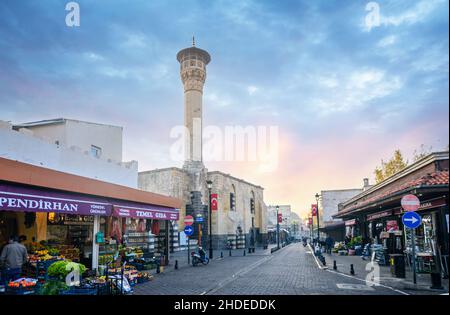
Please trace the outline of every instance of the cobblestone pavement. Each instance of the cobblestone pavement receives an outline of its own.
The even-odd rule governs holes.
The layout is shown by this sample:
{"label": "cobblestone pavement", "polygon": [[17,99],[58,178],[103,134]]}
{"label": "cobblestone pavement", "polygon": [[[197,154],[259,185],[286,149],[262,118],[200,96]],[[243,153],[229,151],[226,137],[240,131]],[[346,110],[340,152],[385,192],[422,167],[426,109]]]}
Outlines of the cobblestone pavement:
{"label": "cobblestone pavement", "polygon": [[[134,294],[143,295],[196,295],[203,294],[217,286],[217,284],[231,277],[237,272],[257,262],[271,257],[270,251],[259,250],[254,253],[243,256],[243,250],[234,250],[231,257],[224,251],[224,257],[220,260],[220,251],[214,255],[214,259],[206,266],[200,265],[196,267],[187,264],[187,252],[185,251],[174,254],[169,266],[166,266],[163,273],[158,274],[154,274],[154,280],[136,286],[134,290]],[[174,260],[179,258],[179,270],[174,270]]]}
{"label": "cobblestone pavement", "polygon": [[364,282],[353,278],[319,269],[314,258],[307,248],[305,248],[299,243],[295,243],[273,254],[270,260],[266,261],[259,266],[247,272],[241,274],[234,280],[224,285],[209,292],[209,294],[225,295],[229,294],[233,295],[242,294],[265,295],[275,294],[278,295],[284,294],[295,295],[319,295],[323,294],[334,295],[355,295],[364,294],[387,295],[397,295],[402,293],[383,287],[375,286],[367,286]]}
{"label": "cobblestone pavement", "polygon": [[340,294],[344,295],[373,294],[397,295],[402,293],[385,287],[375,286],[367,286],[364,282],[354,278],[320,269],[311,253],[299,243],[294,243],[271,254],[270,251],[231,257],[226,256],[222,259],[215,259],[208,266],[188,267],[156,275],[154,280],[135,287],[135,294],[147,294],[151,295],[160,294],[189,295],[203,294],[226,295],[239,295],[304,294]]}
{"label": "cobblestone pavement", "polygon": [[448,287],[449,279],[442,279],[442,285],[444,286],[444,290],[430,290],[431,282],[431,276],[428,274],[417,274],[417,285],[415,286],[413,282],[413,275],[407,266],[405,279],[397,278],[392,275],[389,266],[379,266],[379,274],[375,274],[370,262],[370,258],[362,260],[360,256],[340,256],[334,253],[332,254],[324,254],[329,271],[333,269],[333,261],[336,260],[337,272],[345,274],[350,274],[350,265],[354,264],[355,277],[365,279],[370,272],[374,277],[374,281],[378,281],[382,284],[407,292],[409,294],[441,294],[447,292],[448,294]]}

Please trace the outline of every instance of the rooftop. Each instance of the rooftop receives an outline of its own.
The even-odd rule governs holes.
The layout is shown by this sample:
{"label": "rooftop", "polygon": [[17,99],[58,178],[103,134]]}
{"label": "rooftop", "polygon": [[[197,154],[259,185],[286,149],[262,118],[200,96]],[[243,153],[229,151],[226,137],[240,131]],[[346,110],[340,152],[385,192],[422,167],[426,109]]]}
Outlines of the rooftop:
{"label": "rooftop", "polygon": [[119,128],[124,128],[120,126],[118,126],[91,122],[79,120],[64,118],[54,118],[56,119],[51,119],[36,121],[23,123],[19,124],[15,124],[13,125],[13,129],[26,128],[42,126],[49,125],[58,124],[62,124],[66,122],[67,121],[79,122],[97,125],[114,127]]}

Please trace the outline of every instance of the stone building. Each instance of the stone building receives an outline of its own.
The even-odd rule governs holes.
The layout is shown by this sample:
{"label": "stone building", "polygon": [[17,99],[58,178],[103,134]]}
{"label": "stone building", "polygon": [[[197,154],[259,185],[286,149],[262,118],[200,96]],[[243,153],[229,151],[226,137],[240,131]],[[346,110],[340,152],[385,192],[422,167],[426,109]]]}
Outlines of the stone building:
{"label": "stone building", "polygon": [[184,152],[185,160],[182,168],[175,167],[139,172],[138,185],[140,189],[183,199],[184,204],[180,210],[180,220],[173,225],[173,251],[178,249],[177,234],[183,230],[183,223],[185,215],[191,215],[195,218],[200,215],[204,218],[203,222],[194,224],[194,233],[190,238],[200,240],[204,247],[209,247],[209,207],[207,181],[212,181],[211,194],[217,194],[218,200],[218,211],[212,211],[212,248],[225,248],[229,240],[233,247],[242,248],[265,243],[267,235],[267,228],[266,207],[264,203],[263,188],[246,181],[218,171],[210,172],[204,167],[202,152],[202,107],[203,88],[206,78],[206,66],[211,60],[209,53],[196,47],[194,42],[193,46],[182,50],[176,55],[180,65],[180,74],[184,89],[184,125],[186,130]]}

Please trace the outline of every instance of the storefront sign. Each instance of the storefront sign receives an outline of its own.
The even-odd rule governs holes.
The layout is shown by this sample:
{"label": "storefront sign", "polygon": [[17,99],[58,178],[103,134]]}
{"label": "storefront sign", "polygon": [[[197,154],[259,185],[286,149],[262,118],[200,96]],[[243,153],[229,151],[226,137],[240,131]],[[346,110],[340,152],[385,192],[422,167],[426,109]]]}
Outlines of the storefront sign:
{"label": "storefront sign", "polygon": [[356,225],[356,219],[352,219],[352,220],[345,221],[345,225],[348,226]]}
{"label": "storefront sign", "polygon": [[59,192],[55,192],[36,188],[26,188],[18,186],[8,185],[0,185],[0,211],[46,212],[64,213],[78,215],[100,215],[107,216],[111,214],[112,206],[104,200],[100,198],[94,198]]}
{"label": "storefront sign", "polygon": [[446,201],[445,198],[438,198],[440,199],[429,200],[431,201],[426,201],[420,204],[420,206],[418,209],[418,211],[438,207],[444,206],[446,205]]}
{"label": "storefront sign", "polygon": [[117,205],[113,205],[113,215],[120,217],[126,217],[147,219],[164,220],[179,220],[179,214],[177,209],[167,208],[155,206],[151,208],[148,206],[143,205],[138,207],[136,206],[129,206],[127,205],[123,206]]}
{"label": "storefront sign", "polygon": [[390,211],[385,211],[373,214],[367,215],[367,217],[366,217],[368,221],[374,220],[380,218],[390,216],[392,215],[392,210],[388,210]]}

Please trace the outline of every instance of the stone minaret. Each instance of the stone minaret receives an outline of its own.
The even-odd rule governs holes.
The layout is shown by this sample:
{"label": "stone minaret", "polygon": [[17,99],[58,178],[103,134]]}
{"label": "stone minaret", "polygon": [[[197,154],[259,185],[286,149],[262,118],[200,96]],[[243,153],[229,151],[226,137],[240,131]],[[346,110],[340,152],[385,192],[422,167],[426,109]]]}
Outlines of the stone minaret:
{"label": "stone minaret", "polygon": [[205,247],[208,234],[208,227],[205,225],[208,220],[207,194],[205,184],[206,183],[207,171],[203,164],[202,155],[202,107],[203,87],[206,77],[206,66],[210,61],[210,55],[205,51],[195,47],[194,37],[192,47],[181,50],[177,55],[177,59],[180,64],[180,74],[184,89],[184,123],[188,134],[185,138],[185,161],[183,167],[188,176],[189,180],[190,201],[186,205],[186,214],[195,216],[202,215],[204,218],[204,222],[199,224],[195,223],[194,233],[190,238],[200,238],[200,228],[202,232],[201,242]]}
{"label": "stone minaret", "polygon": [[186,129],[189,133],[185,139],[185,161],[183,167],[191,176],[192,186],[192,191],[202,191],[202,185],[204,174],[204,167],[202,159],[202,107],[203,87],[206,77],[206,66],[211,60],[209,53],[204,50],[195,47],[195,42],[193,37],[192,47],[181,50],[177,55],[177,59],[180,64],[180,74],[184,87],[184,122]]}

